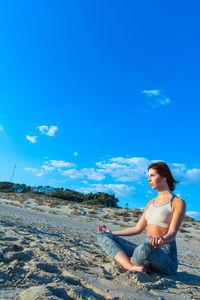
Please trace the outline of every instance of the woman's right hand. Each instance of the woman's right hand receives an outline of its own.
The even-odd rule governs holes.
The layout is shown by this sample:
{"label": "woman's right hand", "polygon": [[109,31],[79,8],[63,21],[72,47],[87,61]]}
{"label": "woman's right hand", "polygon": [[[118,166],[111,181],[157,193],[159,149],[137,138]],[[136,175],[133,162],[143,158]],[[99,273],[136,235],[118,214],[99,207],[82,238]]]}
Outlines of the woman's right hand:
{"label": "woman's right hand", "polygon": [[165,241],[163,237],[164,236],[159,236],[161,237],[153,237],[150,241],[151,246],[154,248],[160,248],[164,245]]}
{"label": "woman's right hand", "polygon": [[110,229],[103,224],[101,225],[98,224],[98,231],[99,233],[106,232],[112,233]]}

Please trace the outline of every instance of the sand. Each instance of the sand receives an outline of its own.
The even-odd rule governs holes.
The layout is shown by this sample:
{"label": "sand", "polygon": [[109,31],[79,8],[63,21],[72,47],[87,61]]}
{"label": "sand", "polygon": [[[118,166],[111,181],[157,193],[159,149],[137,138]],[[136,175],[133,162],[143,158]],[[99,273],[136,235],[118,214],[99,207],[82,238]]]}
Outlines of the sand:
{"label": "sand", "polygon": [[[42,300],[47,299],[134,299],[142,300],[149,299],[200,299],[200,222],[186,218],[177,237],[177,242],[179,262],[178,274],[174,276],[166,276],[155,274],[147,274],[125,271],[105,254],[97,242],[97,224],[103,221],[110,229],[117,230],[135,225],[141,213],[139,210],[128,210],[86,206],[74,203],[60,204],[58,200],[49,199],[45,197],[10,194],[0,194],[0,287],[0,299]],[[145,232],[141,235],[125,238],[137,245],[145,239]]]}

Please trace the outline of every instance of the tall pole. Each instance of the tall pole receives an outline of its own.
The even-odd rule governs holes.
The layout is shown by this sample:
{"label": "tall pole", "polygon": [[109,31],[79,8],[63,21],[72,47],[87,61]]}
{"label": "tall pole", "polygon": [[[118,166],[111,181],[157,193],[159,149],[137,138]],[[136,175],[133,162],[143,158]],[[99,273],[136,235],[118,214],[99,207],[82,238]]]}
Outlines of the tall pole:
{"label": "tall pole", "polygon": [[12,176],[11,174],[10,182],[11,182],[14,176],[14,175],[17,165],[15,165],[13,171]]}

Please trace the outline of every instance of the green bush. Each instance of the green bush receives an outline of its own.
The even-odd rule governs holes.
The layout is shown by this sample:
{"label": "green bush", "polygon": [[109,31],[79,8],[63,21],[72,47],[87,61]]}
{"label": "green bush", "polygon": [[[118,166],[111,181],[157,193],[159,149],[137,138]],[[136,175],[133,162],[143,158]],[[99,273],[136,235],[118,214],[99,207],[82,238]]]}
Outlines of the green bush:
{"label": "green bush", "polygon": [[114,194],[102,193],[103,192],[93,193],[84,194],[73,190],[61,188],[56,188],[48,186],[41,186],[35,187],[27,186],[24,184],[17,184],[10,182],[0,182],[0,192],[9,193],[29,193],[35,195],[46,195],[49,197],[53,197],[67,201],[77,202],[78,203],[82,203],[80,202],[90,205],[95,205],[99,206],[100,205],[108,207],[118,207],[117,204],[119,201],[115,196]]}

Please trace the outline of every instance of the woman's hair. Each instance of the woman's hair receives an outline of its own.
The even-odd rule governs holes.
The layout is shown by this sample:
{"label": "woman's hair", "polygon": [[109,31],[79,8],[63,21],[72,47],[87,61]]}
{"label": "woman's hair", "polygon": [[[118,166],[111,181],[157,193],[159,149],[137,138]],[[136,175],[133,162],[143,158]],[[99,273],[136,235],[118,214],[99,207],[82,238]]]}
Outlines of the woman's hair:
{"label": "woman's hair", "polygon": [[161,161],[160,162],[152,163],[152,164],[148,166],[148,170],[151,169],[153,169],[157,171],[157,172],[160,176],[165,177],[170,190],[173,191],[175,189],[175,185],[180,182],[178,181],[176,181],[173,176],[167,164]]}

